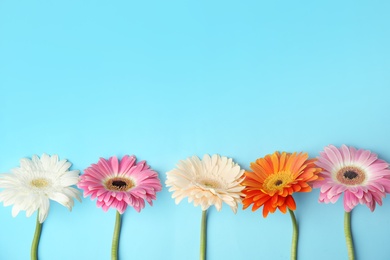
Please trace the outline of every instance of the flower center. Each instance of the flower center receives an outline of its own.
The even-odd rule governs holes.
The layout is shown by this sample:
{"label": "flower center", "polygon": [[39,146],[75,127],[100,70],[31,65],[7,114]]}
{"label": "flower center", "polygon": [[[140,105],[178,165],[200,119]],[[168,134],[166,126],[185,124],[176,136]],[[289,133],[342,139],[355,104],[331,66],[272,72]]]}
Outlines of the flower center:
{"label": "flower center", "polygon": [[268,176],[265,180],[263,186],[267,191],[273,191],[282,190],[285,186],[293,181],[293,179],[290,172],[282,171],[281,171],[274,174]]}
{"label": "flower center", "polygon": [[352,171],[346,171],[346,173],[345,171],[343,175],[345,179],[346,178],[351,180],[357,177],[358,175],[356,172]]}
{"label": "flower center", "polygon": [[365,178],[366,178],[365,173],[363,170],[357,167],[351,166],[341,168],[336,174],[336,177],[339,182],[345,185],[358,185],[364,182]]}
{"label": "flower center", "polygon": [[278,180],[274,183],[275,186],[279,186],[284,183],[283,182],[282,180]]}
{"label": "flower center", "polygon": [[33,186],[37,188],[44,188],[48,186],[49,185],[49,181],[43,178],[37,178],[39,179],[34,179],[29,183]]}
{"label": "flower center", "polygon": [[221,188],[221,184],[218,181],[210,179],[204,179],[199,182],[200,184],[207,188],[216,189]]}
{"label": "flower center", "polygon": [[126,191],[134,187],[135,186],[132,180],[130,179],[119,177],[114,177],[116,178],[109,179],[105,182],[105,186],[108,190],[115,191]]}

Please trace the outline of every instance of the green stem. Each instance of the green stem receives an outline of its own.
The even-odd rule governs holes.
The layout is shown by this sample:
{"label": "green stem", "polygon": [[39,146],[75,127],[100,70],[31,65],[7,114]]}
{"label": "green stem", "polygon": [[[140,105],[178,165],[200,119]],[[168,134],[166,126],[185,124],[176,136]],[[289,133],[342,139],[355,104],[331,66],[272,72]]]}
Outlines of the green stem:
{"label": "green stem", "polygon": [[347,247],[348,254],[348,258],[349,260],[353,260],[355,259],[355,255],[353,242],[351,228],[351,212],[345,212],[344,219],[344,230]]}
{"label": "green stem", "polygon": [[112,260],[118,260],[118,254],[119,240],[121,225],[121,215],[118,210],[116,213],[116,219],[113,236],[112,242],[111,257]]}
{"label": "green stem", "polygon": [[201,231],[200,244],[200,260],[206,260],[206,253],[207,235],[207,210],[203,210],[205,211],[202,211]]}
{"label": "green stem", "polygon": [[35,231],[31,248],[31,260],[37,260],[38,258],[38,247],[41,234],[42,227],[42,223],[39,222],[39,209],[37,212],[36,227]]}
{"label": "green stem", "polygon": [[299,234],[298,227],[294,212],[293,211],[289,209],[289,212],[291,217],[293,229],[292,243],[291,246],[291,260],[295,260],[297,259],[297,255],[298,237]]}

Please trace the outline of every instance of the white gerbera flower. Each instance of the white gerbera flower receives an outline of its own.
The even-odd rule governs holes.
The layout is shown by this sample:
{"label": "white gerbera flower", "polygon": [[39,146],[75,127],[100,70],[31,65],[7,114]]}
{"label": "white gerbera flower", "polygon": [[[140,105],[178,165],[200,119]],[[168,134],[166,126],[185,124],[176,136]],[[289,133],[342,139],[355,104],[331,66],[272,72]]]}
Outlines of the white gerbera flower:
{"label": "white gerbera flower", "polygon": [[242,191],[245,187],[240,185],[243,179],[244,170],[230,158],[213,155],[210,157],[207,153],[201,161],[196,155],[178,163],[177,168],[167,172],[167,177],[166,184],[170,191],[174,192],[172,195],[177,205],[183,198],[188,197],[189,202],[194,202],[194,206],[201,205],[202,211],[207,210],[210,206],[214,205],[219,212],[222,207],[222,201],[230,206],[235,214],[237,211],[238,203],[241,203]]}
{"label": "white gerbera flower", "polygon": [[6,206],[13,205],[12,212],[13,218],[22,210],[26,210],[26,216],[29,217],[37,210],[39,210],[39,222],[43,223],[48,214],[50,202],[49,200],[54,200],[71,210],[74,204],[73,198],[77,198],[81,203],[80,195],[80,191],[70,186],[78,183],[79,177],[79,170],[68,171],[71,165],[67,160],[59,160],[57,155],[50,156],[44,153],[40,158],[36,155],[32,156],[32,159],[24,158],[20,159],[20,167],[12,169],[12,174],[2,174],[0,177],[0,188],[5,189],[0,192],[0,201]]}

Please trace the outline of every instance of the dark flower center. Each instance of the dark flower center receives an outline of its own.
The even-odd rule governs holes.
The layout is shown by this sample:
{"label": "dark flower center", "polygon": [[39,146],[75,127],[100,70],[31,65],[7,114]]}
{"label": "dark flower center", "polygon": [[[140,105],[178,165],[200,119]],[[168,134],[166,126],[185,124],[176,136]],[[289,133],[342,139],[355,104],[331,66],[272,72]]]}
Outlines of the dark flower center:
{"label": "dark flower center", "polygon": [[282,180],[278,180],[277,181],[276,180],[274,184],[275,186],[279,186],[284,182]]}
{"label": "dark flower center", "polygon": [[116,187],[118,187],[118,189],[120,189],[127,186],[126,182],[119,180],[114,180],[113,182],[112,180],[112,185]]}
{"label": "dark flower center", "polygon": [[105,183],[104,183],[107,190],[114,191],[126,191],[134,187],[135,185],[133,181],[131,179],[122,177],[113,177],[115,178],[111,178],[105,181]]}
{"label": "dark flower center", "polygon": [[357,177],[358,175],[356,172],[348,170],[349,171],[345,171],[343,175],[344,177],[349,179],[351,180]]}

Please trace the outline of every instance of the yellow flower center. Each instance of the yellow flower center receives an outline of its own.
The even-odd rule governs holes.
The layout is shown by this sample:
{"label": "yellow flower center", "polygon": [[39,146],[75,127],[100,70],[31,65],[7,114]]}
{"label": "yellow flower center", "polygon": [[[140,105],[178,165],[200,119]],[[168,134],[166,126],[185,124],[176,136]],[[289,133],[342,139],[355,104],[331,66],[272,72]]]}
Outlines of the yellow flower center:
{"label": "yellow flower center", "polygon": [[353,166],[347,166],[342,168],[336,173],[336,177],[339,182],[345,185],[359,185],[364,182],[365,178],[366,180],[365,172],[361,169],[357,167]]}
{"label": "yellow flower center", "polygon": [[34,179],[29,183],[33,186],[37,188],[44,188],[48,186],[49,185],[49,181],[43,178],[37,178],[39,179]]}
{"label": "yellow flower center", "polygon": [[134,187],[135,185],[133,181],[127,178],[117,177],[109,179],[105,182],[105,186],[108,190],[113,191],[126,191]]}
{"label": "yellow flower center", "polygon": [[281,190],[285,187],[285,185],[292,182],[294,180],[293,179],[290,172],[282,171],[279,172],[271,175],[269,175],[265,180],[263,186],[266,190],[271,192]]}

